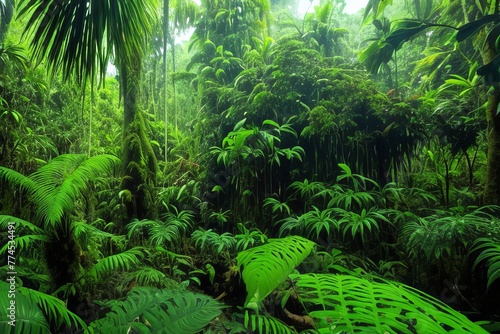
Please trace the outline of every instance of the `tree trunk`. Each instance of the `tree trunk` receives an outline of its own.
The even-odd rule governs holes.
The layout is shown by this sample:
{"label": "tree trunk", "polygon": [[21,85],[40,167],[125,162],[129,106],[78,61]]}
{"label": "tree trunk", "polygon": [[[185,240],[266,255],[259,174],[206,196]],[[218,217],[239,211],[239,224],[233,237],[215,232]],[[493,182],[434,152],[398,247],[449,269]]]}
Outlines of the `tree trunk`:
{"label": "tree trunk", "polygon": [[500,91],[499,84],[496,82],[489,98],[487,108],[488,130],[488,150],[487,173],[487,180],[484,198],[486,204],[491,204],[500,205],[500,115],[497,114],[498,107],[500,102]]}
{"label": "tree trunk", "polygon": [[165,137],[164,142],[164,156],[165,162],[168,162],[168,102],[167,98],[168,96],[167,92],[168,88],[167,81],[167,54],[169,22],[169,0],[164,0],[163,5],[163,67],[163,71],[164,85],[163,89],[164,117],[164,133]]}
{"label": "tree trunk", "polygon": [[139,108],[139,90],[141,67],[141,61],[137,58],[131,67],[125,66],[121,66],[120,76],[123,89],[124,107],[123,159],[122,159],[124,174],[121,188],[127,192],[122,198],[127,208],[127,213],[128,219],[136,218],[140,220],[148,216],[155,217],[152,192],[156,184],[156,177],[158,169],[157,160],[146,132],[145,123]]}
{"label": "tree trunk", "polygon": [[[500,100],[500,83],[494,78],[499,75],[493,75],[485,78],[486,82],[492,85],[489,97],[486,111],[487,115],[488,129],[488,134],[487,179],[484,195],[484,200],[485,204],[489,204],[500,205],[500,119],[500,115],[498,111]],[[497,55],[496,46],[489,41],[484,44],[482,52],[483,63],[488,64],[495,59]],[[498,1],[495,1],[495,5],[492,9],[492,13],[496,13]],[[484,28],[481,32],[483,39],[486,34]]]}

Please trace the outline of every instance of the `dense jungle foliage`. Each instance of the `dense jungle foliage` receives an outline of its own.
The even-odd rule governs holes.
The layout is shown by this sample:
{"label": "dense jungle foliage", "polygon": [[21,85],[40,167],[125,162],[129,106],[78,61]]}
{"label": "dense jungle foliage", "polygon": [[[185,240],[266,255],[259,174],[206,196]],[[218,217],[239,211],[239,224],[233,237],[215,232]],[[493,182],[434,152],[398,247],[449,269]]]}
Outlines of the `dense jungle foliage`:
{"label": "dense jungle foliage", "polygon": [[348,12],[349,0],[162,0],[0,0],[0,241],[0,333],[490,333],[500,330],[500,0],[369,0],[356,12]]}

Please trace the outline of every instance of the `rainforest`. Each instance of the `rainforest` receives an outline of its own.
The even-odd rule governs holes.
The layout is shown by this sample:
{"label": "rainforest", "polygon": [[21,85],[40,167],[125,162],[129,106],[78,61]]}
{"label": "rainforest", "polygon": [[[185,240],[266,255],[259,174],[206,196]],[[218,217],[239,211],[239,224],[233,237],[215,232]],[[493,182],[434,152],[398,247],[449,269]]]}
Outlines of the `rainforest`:
{"label": "rainforest", "polygon": [[500,0],[70,0],[0,0],[0,334],[84,333],[151,334],[224,333],[341,333],[500,333]]}

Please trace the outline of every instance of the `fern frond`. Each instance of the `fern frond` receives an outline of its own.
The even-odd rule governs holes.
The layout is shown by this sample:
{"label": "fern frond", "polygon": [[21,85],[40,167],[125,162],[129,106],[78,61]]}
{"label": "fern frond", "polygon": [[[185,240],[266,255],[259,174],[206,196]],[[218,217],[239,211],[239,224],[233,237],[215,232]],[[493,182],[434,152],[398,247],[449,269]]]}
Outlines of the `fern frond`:
{"label": "fern frond", "polygon": [[45,313],[52,322],[53,320],[58,328],[64,325],[69,327],[76,326],[79,328],[87,329],[87,326],[81,318],[67,309],[63,301],[53,296],[31,289],[23,287],[19,287],[17,291],[26,296],[30,300],[36,303],[41,310]]}
{"label": "fern frond", "polygon": [[336,332],[365,333],[406,333],[410,332],[419,333],[441,333],[445,332],[466,333],[487,333],[483,328],[467,319],[466,317],[440,301],[418,290],[405,285],[378,278],[374,281],[349,275],[317,274],[307,274],[303,275],[289,275],[296,286],[296,291],[299,299],[306,308],[315,308],[309,314],[315,321],[318,329],[335,327]]}
{"label": "fern frond", "polygon": [[474,262],[472,269],[474,270],[479,263],[486,260],[486,265],[488,268],[487,274],[488,280],[487,285],[488,289],[494,281],[500,278],[500,244],[496,243],[491,240],[487,238],[480,238],[475,241],[474,246],[469,253],[473,253],[473,252],[478,250],[482,250],[481,252]]}
{"label": "fern frond", "polygon": [[180,235],[178,227],[176,225],[165,223],[161,223],[157,222],[156,224],[151,227],[150,232],[151,233],[150,240],[151,244],[155,246],[159,246],[172,243],[180,240]]}
{"label": "fern frond", "polygon": [[169,334],[186,333],[196,333],[203,329],[210,321],[221,313],[222,304],[208,296],[187,291],[179,291],[161,290],[149,287],[142,287],[132,290],[125,301],[111,301],[106,304],[113,310],[107,314],[105,318],[94,321],[90,326],[103,333],[125,333],[132,328],[136,329],[141,333],[165,333]]}
{"label": "fern frond", "polygon": [[27,177],[11,169],[4,167],[0,166],[0,181],[4,180],[10,185],[18,188],[22,190],[28,191],[29,194],[33,193],[37,188],[37,184]]}
{"label": "fern frond", "polygon": [[246,310],[244,318],[244,326],[249,333],[268,334],[266,333],[281,334],[291,334],[298,333],[292,329],[275,317],[263,315],[249,314],[248,310]]}
{"label": "fern frond", "polygon": [[91,225],[84,222],[71,222],[71,229],[75,238],[79,243],[81,245],[87,245],[87,247],[93,243],[97,243],[101,242],[106,239],[111,239],[116,236],[111,233],[106,232],[101,230],[96,227]]}
{"label": "fern frond", "polygon": [[139,265],[141,260],[144,256],[144,249],[141,247],[135,247],[131,249],[118,254],[112,255],[102,259],[89,270],[86,274],[97,280],[103,276],[113,271],[120,270],[128,270]]}
{"label": "fern frond", "polygon": [[166,275],[162,272],[156,269],[151,267],[145,266],[146,267],[141,267],[131,272],[127,281],[132,281],[136,282],[139,286],[158,286],[171,289],[175,289],[179,287],[179,283],[171,279]]}
{"label": "fern frond", "polygon": [[[30,243],[37,241],[48,242],[48,237],[44,235],[25,235],[23,236],[18,236],[14,239],[14,243],[16,248],[16,252],[21,252],[34,247],[29,245],[32,244]],[[10,245],[7,242],[0,250],[0,255],[3,255],[7,250]]]}
{"label": "fern frond", "polygon": [[0,215],[0,229],[2,229],[7,230],[9,222],[14,222],[16,227],[16,234],[20,234],[24,232],[29,230],[31,232],[35,234],[44,234],[44,230],[31,223],[22,219],[13,216],[7,215]]}
{"label": "fern frond", "polygon": [[38,208],[37,213],[40,220],[44,222],[45,226],[53,227],[61,224],[61,219],[64,214],[72,211],[76,200],[87,188],[89,183],[93,181],[100,176],[110,173],[120,160],[112,155],[102,155],[89,158],[85,155],[73,154],[65,154],[55,158],[48,164],[42,167],[29,177],[37,186],[32,198]]}
{"label": "fern frond", "polygon": [[237,262],[247,289],[247,297],[245,303],[245,307],[257,308],[257,304],[260,302],[285,280],[294,269],[298,265],[309,255],[315,243],[299,236],[289,236],[282,239],[269,239],[269,243],[240,252],[237,257]]}
{"label": "fern frond", "polygon": [[[44,315],[36,303],[21,293],[16,293],[14,298],[9,298],[10,285],[2,280],[0,283],[0,307],[2,310],[3,314],[0,320],[0,332],[5,334],[26,333],[31,333],[42,334],[50,332],[50,327]],[[11,300],[15,300],[13,315],[12,319],[9,317],[10,313],[9,309]],[[13,320],[16,320],[14,322],[8,323]],[[15,323],[15,327],[11,325]]]}

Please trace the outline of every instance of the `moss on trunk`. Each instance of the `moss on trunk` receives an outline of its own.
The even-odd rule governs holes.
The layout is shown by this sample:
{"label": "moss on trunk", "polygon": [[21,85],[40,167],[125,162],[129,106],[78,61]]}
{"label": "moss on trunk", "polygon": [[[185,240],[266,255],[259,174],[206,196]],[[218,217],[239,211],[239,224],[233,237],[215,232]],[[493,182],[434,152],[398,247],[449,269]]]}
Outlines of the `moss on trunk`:
{"label": "moss on trunk", "polygon": [[[498,73],[492,73],[485,77],[486,81],[492,85],[489,97],[486,111],[487,115],[488,129],[488,150],[487,173],[487,178],[484,195],[484,204],[491,204],[500,205],[500,130],[500,117],[498,111],[500,100],[500,84],[498,78]],[[496,50],[496,45],[487,39],[483,45],[482,56],[484,64],[489,64],[495,59],[498,54]],[[486,30],[484,29],[479,33],[479,38],[486,39]],[[497,7],[495,5],[494,13]]]}
{"label": "moss on trunk", "polygon": [[130,193],[129,200],[126,201],[128,219],[143,219],[148,216],[150,217],[154,216],[153,197],[151,191],[156,187],[156,177],[158,170],[158,163],[147,134],[144,120],[140,111],[138,97],[140,96],[139,91],[141,61],[137,60],[133,67],[122,66],[120,73],[121,77],[122,89],[124,96],[124,122],[123,145],[123,159],[122,159],[124,174],[122,184],[122,188]]}
{"label": "moss on trunk", "polygon": [[485,204],[491,204],[500,205],[500,116],[497,112],[500,101],[500,89],[497,83],[490,95],[487,108],[488,126],[488,151],[487,174],[487,180],[484,198]]}

